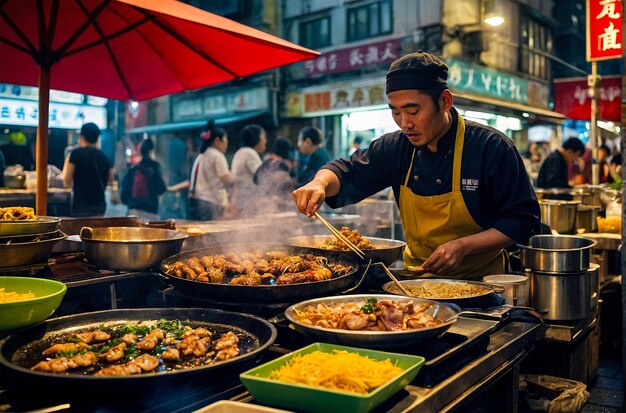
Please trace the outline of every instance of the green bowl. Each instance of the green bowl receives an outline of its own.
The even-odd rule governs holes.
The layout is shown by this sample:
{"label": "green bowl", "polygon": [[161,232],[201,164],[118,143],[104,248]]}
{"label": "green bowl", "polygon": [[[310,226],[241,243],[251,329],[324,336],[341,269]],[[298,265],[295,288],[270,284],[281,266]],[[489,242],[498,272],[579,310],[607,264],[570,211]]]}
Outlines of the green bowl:
{"label": "green bowl", "polygon": [[4,288],[6,292],[26,293],[31,292],[35,294],[35,298],[26,300],[4,303],[0,303],[0,331],[10,330],[34,324],[46,319],[51,316],[59,306],[67,290],[66,285],[57,281],[39,278],[27,277],[14,277],[4,276],[0,278],[0,288]]}
{"label": "green bowl", "polygon": [[[314,343],[297,351],[293,352],[240,374],[241,381],[259,403],[297,410],[344,413],[349,412],[353,413],[368,412],[406,386],[415,378],[425,361],[423,357],[371,350],[321,343]],[[329,353],[336,349],[357,353],[375,360],[382,360],[389,359],[405,371],[368,394],[362,394],[326,389],[319,387],[282,382],[269,379],[270,374],[298,354],[302,355],[317,351]]]}

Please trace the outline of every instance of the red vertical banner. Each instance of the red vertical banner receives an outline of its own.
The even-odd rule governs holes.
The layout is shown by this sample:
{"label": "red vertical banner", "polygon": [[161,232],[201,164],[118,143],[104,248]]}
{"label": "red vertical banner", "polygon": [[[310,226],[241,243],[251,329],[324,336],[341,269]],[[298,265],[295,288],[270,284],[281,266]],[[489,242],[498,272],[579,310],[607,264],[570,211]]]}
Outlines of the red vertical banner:
{"label": "red vertical banner", "polygon": [[586,52],[587,61],[593,61],[622,58],[622,32],[623,28],[622,19],[622,0],[587,0],[586,37]]}

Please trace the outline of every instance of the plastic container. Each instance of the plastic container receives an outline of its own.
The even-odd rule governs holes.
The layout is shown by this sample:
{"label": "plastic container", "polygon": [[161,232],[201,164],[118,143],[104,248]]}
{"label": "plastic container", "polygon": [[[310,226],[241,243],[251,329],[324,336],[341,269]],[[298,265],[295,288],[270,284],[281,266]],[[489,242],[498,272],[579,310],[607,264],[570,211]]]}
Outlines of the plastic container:
{"label": "plastic container", "polygon": [[505,274],[498,274],[496,275],[490,275],[483,277],[483,281],[487,283],[500,285],[505,288],[504,296],[505,300],[505,304],[524,306],[528,306],[529,302],[529,286],[528,277],[523,275]]}

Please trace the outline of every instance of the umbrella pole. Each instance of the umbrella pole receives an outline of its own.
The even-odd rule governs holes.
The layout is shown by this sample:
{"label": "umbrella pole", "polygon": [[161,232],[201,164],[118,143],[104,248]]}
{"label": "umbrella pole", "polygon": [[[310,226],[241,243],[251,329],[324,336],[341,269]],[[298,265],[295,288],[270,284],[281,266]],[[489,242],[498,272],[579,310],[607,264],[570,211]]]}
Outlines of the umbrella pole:
{"label": "umbrella pole", "polygon": [[48,137],[49,115],[50,72],[50,69],[46,69],[41,67],[39,77],[39,92],[38,125],[36,141],[36,174],[37,178],[36,199],[36,215],[47,215],[47,197],[48,181],[47,177],[48,167]]}

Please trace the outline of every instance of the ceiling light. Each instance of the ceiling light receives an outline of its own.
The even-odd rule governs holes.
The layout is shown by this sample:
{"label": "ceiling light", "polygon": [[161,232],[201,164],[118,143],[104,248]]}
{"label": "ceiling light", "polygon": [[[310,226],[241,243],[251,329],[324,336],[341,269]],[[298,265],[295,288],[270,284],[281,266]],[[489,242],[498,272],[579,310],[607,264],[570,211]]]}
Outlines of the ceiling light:
{"label": "ceiling light", "polygon": [[491,16],[484,19],[484,22],[489,25],[495,27],[499,26],[504,23],[504,18],[500,16]]}

